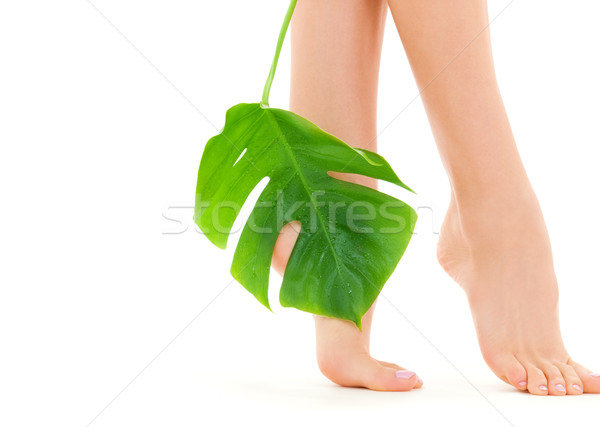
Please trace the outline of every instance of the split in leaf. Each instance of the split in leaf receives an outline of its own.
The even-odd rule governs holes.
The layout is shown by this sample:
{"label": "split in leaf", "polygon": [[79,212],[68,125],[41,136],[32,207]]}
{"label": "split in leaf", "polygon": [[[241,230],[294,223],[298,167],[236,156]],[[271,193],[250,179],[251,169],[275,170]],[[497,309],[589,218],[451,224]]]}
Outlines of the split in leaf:
{"label": "split in leaf", "polygon": [[395,198],[370,188],[331,177],[329,171],[351,173],[388,181],[410,190],[400,180],[386,161],[376,153],[351,147],[295,113],[268,107],[268,98],[280,51],[297,0],[292,0],[281,30],[273,62],[260,104],[239,104],[228,110],[223,131],[208,141],[203,154],[198,174],[194,220],[210,241],[221,248],[225,248],[232,226],[249,194],[263,178],[269,177],[269,181],[259,197],[244,227],[235,252],[231,270],[233,277],[267,307],[270,266],[276,240],[285,224],[295,221],[301,223],[301,230],[286,267],[280,294],[280,304],[316,314],[353,321],[360,329],[362,317],[373,303],[406,249],[416,222],[416,214],[412,208]]}
{"label": "split in leaf", "polygon": [[367,187],[332,178],[327,171],[342,171],[385,180],[406,188],[383,158],[375,153],[353,148],[301,117],[288,111],[264,107],[259,104],[239,104],[228,110],[224,130],[207,143],[199,168],[195,217],[198,226],[215,245],[224,249],[232,226],[246,198],[262,178],[270,177],[246,223],[236,249],[231,271],[233,276],[262,303],[268,307],[268,282],[274,245],[281,229],[287,222],[300,221],[301,231],[286,268],[280,293],[281,304],[316,314],[350,320],[359,325],[362,317],[372,304],[396,266],[410,240],[416,219],[413,209],[392,197]]}

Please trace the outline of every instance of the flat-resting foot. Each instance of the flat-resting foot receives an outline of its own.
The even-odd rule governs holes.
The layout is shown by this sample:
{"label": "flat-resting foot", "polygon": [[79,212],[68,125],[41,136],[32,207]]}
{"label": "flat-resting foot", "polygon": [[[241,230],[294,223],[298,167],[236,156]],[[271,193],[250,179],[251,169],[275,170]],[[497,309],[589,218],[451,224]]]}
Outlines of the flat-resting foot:
{"label": "flat-resting foot", "polygon": [[361,387],[381,391],[407,391],[420,388],[423,383],[416,373],[405,369],[395,364],[376,360],[369,354],[368,345],[365,341],[365,332],[361,332],[350,322],[317,316],[315,316],[315,321],[317,340],[317,359],[321,372],[329,379],[337,384],[348,387]]}
{"label": "flat-resting foot", "polygon": [[[374,304],[362,319],[362,333],[352,322],[319,316],[315,316],[317,362],[322,373],[330,380],[339,385],[349,387],[361,387],[381,391],[406,391],[421,388],[423,381],[413,372],[405,369],[396,364],[377,360],[371,356],[369,350],[370,329],[374,308]],[[289,224],[284,227],[275,247],[273,259],[273,266],[282,275],[297,237],[297,224]]]}

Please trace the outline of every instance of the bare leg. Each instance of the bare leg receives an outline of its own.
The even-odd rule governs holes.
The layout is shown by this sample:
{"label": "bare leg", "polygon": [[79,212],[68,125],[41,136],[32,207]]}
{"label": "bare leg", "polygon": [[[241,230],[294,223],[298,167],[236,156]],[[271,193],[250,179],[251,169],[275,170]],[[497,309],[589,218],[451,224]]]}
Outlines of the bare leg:
{"label": "bare leg", "polygon": [[[364,147],[376,137],[376,107],[380,52],[387,6],[384,0],[300,0],[297,5],[292,22],[292,55],[291,110],[309,119],[325,130],[356,147]],[[318,362],[321,370],[329,379],[343,386],[365,387],[377,390],[409,390],[422,385],[417,376],[392,363],[376,361],[369,355],[369,340],[371,323],[374,307],[362,319],[363,332],[359,331],[353,323],[322,317],[315,317]],[[286,226],[276,244],[273,265],[280,273],[284,270],[297,234],[291,226]],[[345,174],[342,178],[355,182],[375,187],[376,181],[365,177]],[[369,148],[374,151],[377,145],[373,143]],[[402,371],[398,377],[396,371]]]}
{"label": "bare leg", "polygon": [[426,0],[388,0],[395,21],[419,87],[423,90],[422,97],[437,144],[451,183],[452,200],[441,231],[437,255],[442,266],[465,290],[469,300],[483,356],[496,375],[519,389],[540,395],[562,395],[600,392],[600,378],[572,360],[563,345],[558,321],[558,291],[550,244],[542,213],[519,156],[496,81],[489,34],[485,28],[488,22],[486,0]]}

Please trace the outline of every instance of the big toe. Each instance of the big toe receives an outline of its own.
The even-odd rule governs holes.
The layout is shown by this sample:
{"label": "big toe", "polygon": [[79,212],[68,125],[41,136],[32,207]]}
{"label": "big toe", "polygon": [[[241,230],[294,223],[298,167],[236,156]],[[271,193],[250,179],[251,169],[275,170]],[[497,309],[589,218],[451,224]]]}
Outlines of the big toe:
{"label": "big toe", "polygon": [[404,369],[394,364],[386,363],[387,367],[372,358],[367,354],[355,356],[350,360],[328,366],[321,366],[321,370],[326,377],[337,384],[348,387],[362,387],[378,391],[408,391],[421,386],[422,382],[414,372]]}
{"label": "big toe", "polygon": [[[394,363],[387,362],[379,360],[376,360],[378,364],[379,364],[384,367],[391,368],[392,368],[396,371],[396,375],[408,375],[409,371],[402,367]],[[423,383],[422,379],[417,375],[417,383],[413,388],[418,389],[422,387]],[[408,374],[398,374],[398,371],[406,371],[407,373]]]}
{"label": "big toe", "polygon": [[591,371],[585,367],[571,360],[567,363],[573,368],[583,384],[583,393],[600,393],[600,373],[595,373]]}
{"label": "big toe", "polygon": [[520,390],[527,390],[527,372],[521,363],[511,354],[498,359],[488,361],[489,364],[493,371],[504,381]]}
{"label": "big toe", "polygon": [[380,365],[375,362],[376,366],[370,367],[363,372],[363,386],[372,390],[385,391],[408,391],[420,387],[422,383],[416,373],[405,369],[397,369]]}

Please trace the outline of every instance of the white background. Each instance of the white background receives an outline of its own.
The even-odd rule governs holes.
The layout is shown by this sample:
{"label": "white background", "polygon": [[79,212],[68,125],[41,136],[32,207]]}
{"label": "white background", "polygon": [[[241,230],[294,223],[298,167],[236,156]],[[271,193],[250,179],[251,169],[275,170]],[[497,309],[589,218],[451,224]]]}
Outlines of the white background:
{"label": "white background", "polygon": [[[311,315],[276,306],[272,315],[228,275],[237,234],[225,252],[220,251],[194,230],[191,219],[197,169],[205,141],[222,128],[225,110],[238,102],[258,102],[287,2],[271,0],[189,1],[143,1],[75,0],[2,2],[0,6],[0,248],[0,426],[179,426],[224,425],[234,421],[246,425],[509,425],[587,425],[597,423],[600,396],[541,398],[517,392],[494,377],[481,360],[464,296],[435,263],[436,234],[448,199],[448,187],[421,104],[403,51],[391,19],[386,30],[380,90],[380,130],[380,150],[418,197],[384,184],[382,189],[422,209],[416,235],[392,279],[386,285],[374,320],[373,354],[417,371],[426,383],[421,391],[397,394],[338,388],[321,376],[315,362]],[[552,238],[561,289],[562,330],[573,358],[600,371],[598,246],[600,110],[600,93],[598,53],[600,3],[585,1],[513,1],[491,25],[498,76],[521,152],[542,204]],[[271,98],[271,106],[288,107],[289,46],[286,42]],[[505,0],[490,4],[490,17],[495,18],[509,2]],[[272,295],[276,296],[279,278],[273,277]]]}

